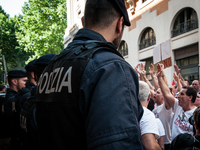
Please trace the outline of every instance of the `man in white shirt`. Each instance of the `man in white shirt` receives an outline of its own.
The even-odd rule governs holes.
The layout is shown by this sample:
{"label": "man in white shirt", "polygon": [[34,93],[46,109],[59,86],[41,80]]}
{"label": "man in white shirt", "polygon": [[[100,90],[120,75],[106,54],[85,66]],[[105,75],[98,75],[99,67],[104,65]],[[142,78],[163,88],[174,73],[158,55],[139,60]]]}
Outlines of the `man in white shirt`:
{"label": "man in white shirt", "polygon": [[161,150],[161,149],[156,140],[159,138],[159,133],[157,124],[156,119],[154,115],[151,111],[147,109],[148,102],[150,101],[150,90],[148,84],[142,81],[139,81],[139,99],[143,107],[144,111],[143,115],[140,121],[140,125],[141,135],[143,143],[145,146],[146,150],[154,149],[155,150]]}
{"label": "man in white shirt", "polygon": [[[161,88],[158,88],[158,89],[155,94],[154,97],[155,106],[154,107],[153,112],[156,118],[159,118],[162,123],[165,130],[164,142],[165,146],[165,150],[169,150],[171,142],[171,129],[170,131],[171,120],[173,116],[173,112],[172,109],[170,109],[166,108],[165,101],[166,97],[164,97],[164,93],[163,95]],[[167,79],[162,79],[165,80]]]}
{"label": "man in white shirt", "polygon": [[165,103],[166,109],[170,109],[172,108],[174,112],[174,116],[172,122],[172,132],[171,139],[173,140],[178,134],[183,133],[187,133],[192,134],[193,132],[193,126],[189,123],[189,119],[192,114],[196,108],[196,107],[194,104],[196,97],[197,94],[195,89],[192,87],[183,87],[179,95],[178,96],[178,100],[172,95],[168,87],[163,79],[164,74],[163,70],[164,68],[162,64],[158,64],[157,66],[158,74],[158,79],[160,87],[165,98]]}

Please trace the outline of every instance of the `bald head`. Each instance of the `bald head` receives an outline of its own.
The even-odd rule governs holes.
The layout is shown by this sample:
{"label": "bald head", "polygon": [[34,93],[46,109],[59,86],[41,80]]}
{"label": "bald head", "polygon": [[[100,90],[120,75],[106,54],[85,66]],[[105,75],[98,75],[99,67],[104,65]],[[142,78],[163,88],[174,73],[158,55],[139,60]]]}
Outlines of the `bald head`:
{"label": "bald head", "polygon": [[200,88],[199,81],[198,80],[194,80],[192,83],[192,88],[193,86],[198,93],[199,90],[199,86]]}

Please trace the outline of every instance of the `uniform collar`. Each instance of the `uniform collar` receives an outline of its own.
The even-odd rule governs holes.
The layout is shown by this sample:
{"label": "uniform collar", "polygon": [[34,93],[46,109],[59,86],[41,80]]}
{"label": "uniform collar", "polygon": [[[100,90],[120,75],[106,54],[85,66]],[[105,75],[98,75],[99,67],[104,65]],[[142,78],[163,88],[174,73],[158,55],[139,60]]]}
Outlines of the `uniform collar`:
{"label": "uniform collar", "polygon": [[15,95],[17,92],[15,90],[8,88],[6,90],[6,95]]}
{"label": "uniform collar", "polygon": [[107,42],[104,37],[100,34],[92,30],[85,28],[79,30],[74,38],[74,40],[84,40],[82,41],[91,40],[95,40],[105,42]]}

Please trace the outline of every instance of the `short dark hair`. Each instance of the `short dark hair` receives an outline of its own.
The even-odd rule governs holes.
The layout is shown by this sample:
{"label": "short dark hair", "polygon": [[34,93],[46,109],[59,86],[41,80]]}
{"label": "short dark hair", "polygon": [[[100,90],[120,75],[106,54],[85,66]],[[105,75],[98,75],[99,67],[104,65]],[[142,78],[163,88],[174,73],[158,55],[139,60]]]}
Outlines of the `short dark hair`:
{"label": "short dark hair", "polygon": [[188,82],[189,86],[190,85],[190,81],[186,79],[183,79]]}
{"label": "short dark hair", "polygon": [[120,13],[109,0],[87,0],[85,8],[84,21],[84,27],[86,28],[90,28],[94,27],[102,29],[107,27],[108,26],[118,17],[123,16]]}
{"label": "short dark hair", "polygon": [[10,87],[12,83],[11,80],[15,78],[13,77],[9,77],[8,75],[7,80]]}
{"label": "short dark hair", "polygon": [[29,81],[31,78],[32,78],[31,73],[35,71],[27,71],[26,74],[27,72],[27,77]]}
{"label": "short dark hair", "polygon": [[37,65],[36,64],[34,73],[35,79],[35,80],[37,83],[40,77],[47,65]]}
{"label": "short dark hair", "polygon": [[181,87],[184,89],[187,89],[186,94],[188,96],[192,96],[192,103],[194,103],[196,99],[197,93],[195,89],[196,88],[185,86]]}
{"label": "short dark hair", "polygon": [[200,106],[196,108],[193,114],[194,120],[194,121],[200,129]]}

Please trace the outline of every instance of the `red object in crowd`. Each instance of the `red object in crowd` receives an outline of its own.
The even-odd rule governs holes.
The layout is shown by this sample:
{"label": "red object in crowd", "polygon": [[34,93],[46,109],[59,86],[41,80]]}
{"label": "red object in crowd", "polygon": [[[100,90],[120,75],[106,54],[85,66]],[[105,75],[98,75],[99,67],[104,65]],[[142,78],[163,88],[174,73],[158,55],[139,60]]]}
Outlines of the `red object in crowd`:
{"label": "red object in crowd", "polygon": [[176,84],[174,80],[172,82],[172,86],[174,86]]}

